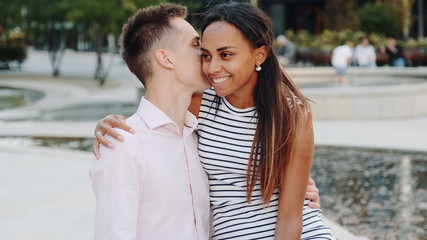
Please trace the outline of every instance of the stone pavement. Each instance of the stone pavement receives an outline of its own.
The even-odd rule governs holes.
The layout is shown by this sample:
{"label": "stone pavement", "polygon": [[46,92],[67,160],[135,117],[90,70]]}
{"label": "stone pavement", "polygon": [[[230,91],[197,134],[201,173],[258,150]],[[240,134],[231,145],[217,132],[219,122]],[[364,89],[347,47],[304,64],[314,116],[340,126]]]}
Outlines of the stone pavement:
{"label": "stone pavement", "polygon": [[92,157],[90,153],[74,151],[58,150],[50,148],[32,148],[8,147],[0,146],[0,189],[3,189],[0,193],[0,239],[9,240],[26,240],[30,239],[59,240],[85,240],[94,239],[93,228],[93,214],[95,205],[88,174],[88,167]]}
{"label": "stone pavement", "polygon": [[[77,239],[81,240],[93,239],[93,224],[94,200],[88,173],[88,169],[93,158],[91,153],[50,148],[30,147],[18,143],[6,141],[0,141],[0,217],[0,239],[14,240],[41,239]],[[58,79],[49,77],[50,66],[45,52],[30,51],[29,58],[20,71],[0,71],[0,86],[13,86],[40,89],[46,92],[46,99],[27,107],[12,110],[0,111],[0,118],[33,116],[42,110],[60,108],[68,104],[101,102],[106,100],[121,101],[134,101],[137,97],[136,85],[137,81],[129,72],[117,56],[112,59],[112,69],[106,86],[100,87],[91,78],[95,62],[94,54],[67,52],[63,64],[62,77]],[[314,120],[316,145],[336,145],[415,150],[427,152],[427,116],[411,119],[329,121]],[[97,121],[64,121],[44,122],[22,121],[0,121],[0,136],[75,137],[91,137]],[[325,219],[339,238],[348,240],[364,239],[355,236],[340,226]],[[307,70],[315,72],[315,68]]]}

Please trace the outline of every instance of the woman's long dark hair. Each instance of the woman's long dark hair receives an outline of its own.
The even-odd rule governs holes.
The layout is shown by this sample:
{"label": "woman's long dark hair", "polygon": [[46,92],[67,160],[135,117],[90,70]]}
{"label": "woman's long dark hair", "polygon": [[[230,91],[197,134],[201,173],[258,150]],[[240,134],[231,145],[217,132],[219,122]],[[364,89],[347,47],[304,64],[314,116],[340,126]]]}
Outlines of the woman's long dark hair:
{"label": "woman's long dark hair", "polygon": [[[309,114],[310,108],[308,101],[302,94],[277,60],[277,56],[273,47],[274,34],[271,20],[262,10],[249,4],[230,1],[216,5],[208,9],[201,19],[200,26],[202,32],[212,23],[218,21],[228,22],[238,28],[249,42],[253,48],[266,47],[268,55],[262,66],[253,94],[253,98],[259,118],[253,143],[247,173],[247,199],[250,203],[255,186],[259,180],[263,204],[269,204],[271,196],[280,185],[286,168],[290,160],[294,146],[294,141],[301,114]],[[311,119],[308,126],[311,126]]]}

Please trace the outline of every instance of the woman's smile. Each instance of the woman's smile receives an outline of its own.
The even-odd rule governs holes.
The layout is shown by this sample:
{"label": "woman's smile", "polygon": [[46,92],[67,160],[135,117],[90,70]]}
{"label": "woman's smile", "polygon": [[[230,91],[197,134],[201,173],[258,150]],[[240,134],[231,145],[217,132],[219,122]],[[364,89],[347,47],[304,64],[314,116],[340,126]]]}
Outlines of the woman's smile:
{"label": "woman's smile", "polygon": [[214,88],[218,88],[225,84],[231,77],[229,76],[226,76],[222,77],[209,77],[210,81],[211,81],[212,85]]}

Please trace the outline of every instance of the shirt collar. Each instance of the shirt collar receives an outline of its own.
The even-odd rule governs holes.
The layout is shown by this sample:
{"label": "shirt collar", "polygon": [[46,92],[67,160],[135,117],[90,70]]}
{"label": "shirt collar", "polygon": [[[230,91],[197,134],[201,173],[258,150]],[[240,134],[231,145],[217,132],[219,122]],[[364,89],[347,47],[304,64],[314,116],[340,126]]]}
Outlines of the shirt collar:
{"label": "shirt collar", "polygon": [[[151,130],[161,127],[165,126],[170,125],[176,126],[176,123],[171,120],[167,115],[152,103],[144,97],[142,97],[138,108],[137,113],[141,118],[147,125]],[[185,118],[184,124],[186,128],[190,128],[190,130],[194,130],[197,126],[198,122],[196,117],[191,113],[187,111]]]}

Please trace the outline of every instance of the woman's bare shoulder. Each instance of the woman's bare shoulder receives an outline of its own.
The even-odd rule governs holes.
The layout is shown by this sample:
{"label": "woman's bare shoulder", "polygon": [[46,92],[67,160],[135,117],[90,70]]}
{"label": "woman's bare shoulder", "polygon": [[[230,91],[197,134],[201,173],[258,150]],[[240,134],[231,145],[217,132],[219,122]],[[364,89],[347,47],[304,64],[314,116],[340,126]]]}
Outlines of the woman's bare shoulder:
{"label": "woman's bare shoulder", "polygon": [[202,98],[203,93],[201,92],[197,92],[192,95],[192,98],[191,103],[188,109],[191,113],[197,117],[198,117],[200,109]]}

